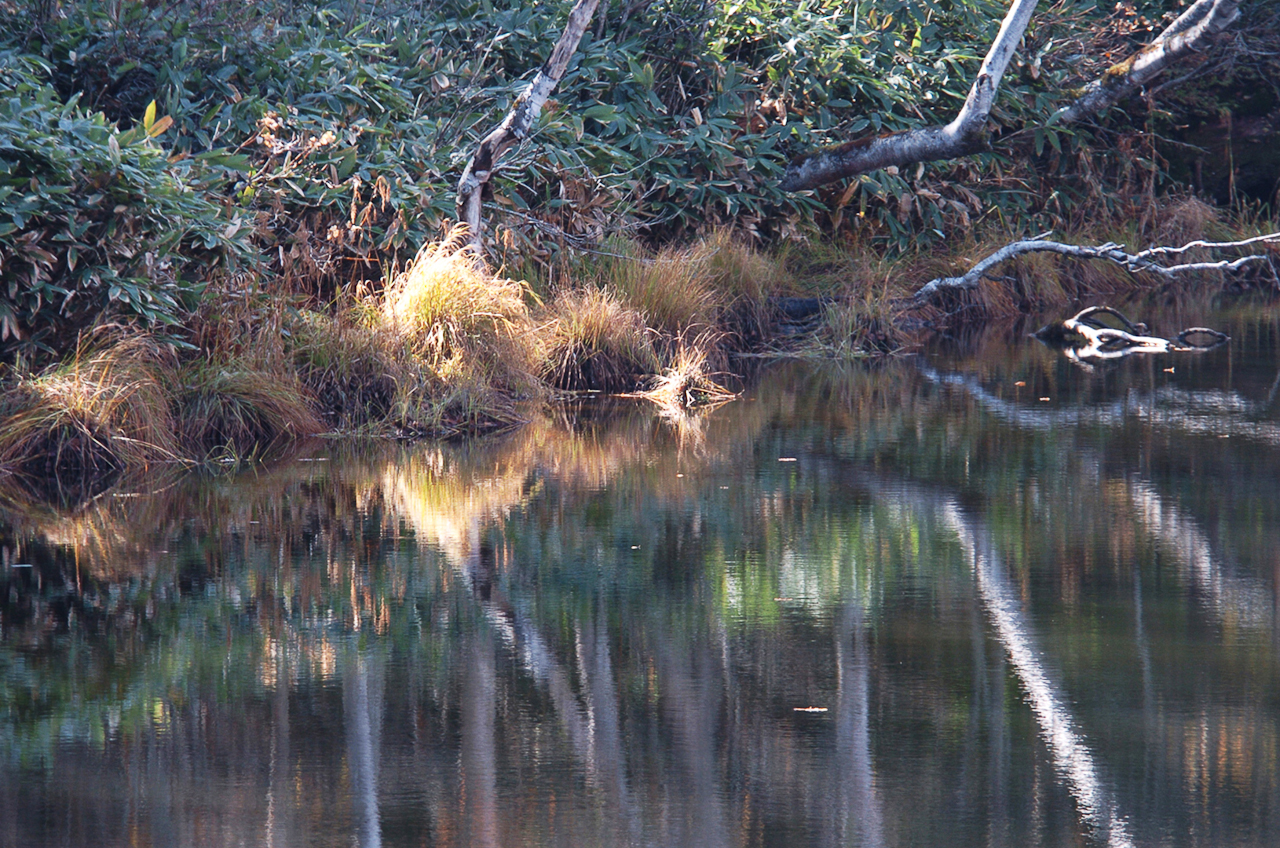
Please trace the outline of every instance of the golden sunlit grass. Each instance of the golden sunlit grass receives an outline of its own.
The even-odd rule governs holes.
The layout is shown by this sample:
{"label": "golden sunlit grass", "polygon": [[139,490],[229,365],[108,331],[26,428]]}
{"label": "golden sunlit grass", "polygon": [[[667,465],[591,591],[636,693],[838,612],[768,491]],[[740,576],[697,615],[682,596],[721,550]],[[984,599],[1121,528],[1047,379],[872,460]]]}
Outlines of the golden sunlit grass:
{"label": "golden sunlit grass", "polygon": [[703,242],[684,248],[666,248],[654,254],[631,242],[616,241],[610,243],[610,248],[616,255],[608,257],[601,263],[600,276],[602,285],[616,292],[628,306],[643,314],[648,325],[662,334],[674,337],[690,328],[715,326],[718,310],[721,304],[705,266],[711,249]]}
{"label": "golden sunlit grass", "polygon": [[526,299],[530,295],[525,284],[492,274],[467,246],[465,228],[454,227],[441,242],[425,245],[409,268],[395,277],[376,301],[380,330],[399,341],[437,377],[442,397],[428,398],[415,387],[403,387],[397,398],[398,414],[412,420],[441,426],[476,425],[488,420],[514,419],[514,402],[543,396],[543,385],[537,375],[541,369],[541,343]]}
{"label": "golden sunlit grass", "polygon": [[713,352],[717,349],[718,341],[714,332],[705,331],[691,340],[683,335],[677,339],[675,351],[670,366],[640,395],[664,408],[679,409],[722,403],[735,398],[736,394],[722,387],[713,380],[709,363]]}

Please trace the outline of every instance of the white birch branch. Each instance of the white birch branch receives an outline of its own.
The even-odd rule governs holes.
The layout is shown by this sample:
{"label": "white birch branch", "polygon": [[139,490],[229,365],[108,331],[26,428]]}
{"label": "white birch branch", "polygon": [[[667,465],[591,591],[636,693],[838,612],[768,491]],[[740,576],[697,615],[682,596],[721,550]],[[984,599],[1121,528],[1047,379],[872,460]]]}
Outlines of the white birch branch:
{"label": "white birch branch", "polygon": [[978,75],[961,110],[949,124],[900,132],[873,138],[855,140],[800,157],[789,164],[780,183],[784,191],[798,191],[815,188],[847,177],[895,165],[899,166],[924,161],[955,158],[984,150],[987,146],[986,123],[1002,78],[1036,8],[1039,0],[1014,0],[979,70]]}
{"label": "white birch branch", "polygon": [[1228,272],[1237,270],[1252,262],[1269,260],[1269,254],[1252,254],[1232,260],[1193,262],[1171,265],[1161,265],[1152,259],[1160,255],[1181,254],[1196,248],[1213,250],[1245,247],[1261,243],[1280,243],[1280,232],[1232,242],[1213,242],[1195,241],[1180,247],[1154,247],[1135,254],[1128,253],[1117,243],[1108,243],[1098,246],[1073,245],[1040,239],[1022,240],[1006,245],[976,264],[966,273],[957,277],[937,278],[925,284],[912,297],[911,302],[917,305],[926,303],[945,290],[962,291],[975,289],[994,267],[1019,256],[1035,252],[1048,252],[1084,259],[1105,259],[1124,266],[1131,272],[1149,272],[1170,279],[1186,273],[1213,270]]}
{"label": "white birch branch", "polygon": [[479,257],[482,251],[482,192],[498,167],[502,156],[507,150],[528,136],[546,101],[563,76],[600,0],[579,0],[570,12],[566,26],[547,61],[529,86],[516,100],[511,110],[500,124],[482,139],[459,180],[456,201],[459,220],[468,226],[472,245]]}
{"label": "white birch branch", "polygon": [[1070,123],[1089,118],[1100,113],[1145,85],[1169,65],[1198,49],[1207,38],[1223,30],[1239,17],[1240,0],[1198,0],[1150,43],[1128,58],[1108,69],[1100,78],[1089,83],[1078,98],[1050,119],[1050,123]]}
{"label": "white birch branch", "polygon": [[[950,124],[898,132],[878,137],[858,139],[801,156],[789,164],[779,185],[786,192],[810,189],[881,168],[957,158],[988,149],[986,123],[1002,77],[1036,8],[1037,0],[1014,0],[990,49],[962,109]],[[1152,42],[1087,85],[1077,99],[1051,117],[1049,124],[1075,122],[1094,116],[1149,82],[1169,65],[1198,50],[1207,39],[1238,19],[1241,0],[1198,0]]]}

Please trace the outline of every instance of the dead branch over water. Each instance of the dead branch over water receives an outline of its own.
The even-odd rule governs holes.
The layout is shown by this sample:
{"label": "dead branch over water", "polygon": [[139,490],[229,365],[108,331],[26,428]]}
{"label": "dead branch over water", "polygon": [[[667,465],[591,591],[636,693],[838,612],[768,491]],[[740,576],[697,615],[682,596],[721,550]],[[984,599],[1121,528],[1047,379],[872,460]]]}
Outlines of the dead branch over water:
{"label": "dead branch over water", "polygon": [[976,264],[966,273],[957,277],[936,278],[922,286],[910,300],[915,305],[922,305],[931,301],[944,291],[960,291],[976,289],[983,278],[993,279],[990,272],[997,266],[1020,256],[1036,252],[1049,252],[1081,259],[1106,259],[1124,267],[1131,272],[1149,272],[1171,280],[1189,273],[1212,271],[1233,272],[1253,263],[1274,263],[1270,253],[1249,254],[1240,258],[1164,265],[1157,261],[1159,257],[1184,254],[1194,249],[1215,250],[1237,249],[1258,244],[1280,242],[1280,233],[1272,233],[1238,241],[1222,242],[1193,241],[1180,247],[1157,246],[1135,253],[1129,253],[1119,243],[1111,242],[1096,246],[1074,245],[1038,238],[1017,241],[1004,246]]}

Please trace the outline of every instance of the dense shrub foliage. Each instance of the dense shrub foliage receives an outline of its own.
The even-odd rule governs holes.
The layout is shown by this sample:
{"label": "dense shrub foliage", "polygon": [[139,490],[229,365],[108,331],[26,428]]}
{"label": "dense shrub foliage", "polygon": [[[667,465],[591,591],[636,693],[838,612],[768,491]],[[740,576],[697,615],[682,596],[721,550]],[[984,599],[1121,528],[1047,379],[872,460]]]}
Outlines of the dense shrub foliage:
{"label": "dense shrub foliage", "polygon": [[153,121],[122,133],[100,113],[87,115],[74,96],[64,103],[52,87],[39,81],[45,68],[36,60],[8,55],[0,75],[8,94],[0,99],[0,258],[5,283],[0,294],[0,341],[11,339],[41,348],[96,322],[130,318],[152,327],[176,323],[202,289],[202,281],[218,263],[247,259],[252,253],[243,216],[225,210],[206,194],[206,178],[217,178],[195,158],[172,160],[153,138],[165,126]]}
{"label": "dense shrub foliage", "polygon": [[[264,280],[323,299],[351,281],[381,282],[453,218],[453,185],[477,138],[493,127],[554,45],[569,4],[532,5],[515,0],[287,0],[250,4],[192,0],[118,0],[112,3],[0,0],[0,68],[8,94],[0,108],[0,238],[6,287],[0,306],[0,330],[38,343],[121,314],[153,325],[174,321],[206,277],[231,267],[250,249]],[[815,145],[948,120],[959,106],[1006,8],[993,0],[868,0],[864,2],[745,0],[621,0],[603,6],[533,137],[508,157],[488,207],[497,256],[510,271],[536,280],[569,248],[596,245],[613,234],[664,243],[725,226],[767,240],[819,233],[899,252],[953,237],[989,220],[1011,230],[1062,228],[1095,218],[1099,209],[1127,216],[1161,184],[1163,160],[1141,113],[1082,136],[1046,123],[1074,88],[1147,39],[1182,3],[1158,0],[1097,7],[1090,1],[1047,7],[1030,30],[992,115],[995,150],[975,159],[872,174],[822,192],[787,196],[775,184],[788,158]]]}

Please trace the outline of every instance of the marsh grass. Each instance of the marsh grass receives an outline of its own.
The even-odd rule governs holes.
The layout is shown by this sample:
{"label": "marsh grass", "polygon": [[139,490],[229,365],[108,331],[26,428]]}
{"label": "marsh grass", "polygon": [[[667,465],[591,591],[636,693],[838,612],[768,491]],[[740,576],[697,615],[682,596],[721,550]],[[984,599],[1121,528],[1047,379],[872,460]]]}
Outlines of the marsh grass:
{"label": "marsh grass", "polygon": [[395,410],[400,390],[424,376],[415,372],[413,357],[402,348],[398,350],[367,316],[367,310],[350,307],[333,313],[308,310],[294,311],[287,324],[290,336],[289,348],[299,381],[315,398],[327,424],[336,431],[377,433]]}
{"label": "marsh grass", "polygon": [[737,346],[746,347],[768,338],[776,330],[777,314],[770,304],[772,299],[797,293],[800,289],[799,281],[789,266],[790,246],[785,244],[780,249],[770,252],[763,251],[744,238],[727,229],[718,229],[705,240],[705,257],[702,270],[707,275],[718,302],[722,328],[734,335]]}
{"label": "marsh grass", "polygon": [[[813,241],[765,251],[723,229],[689,245],[655,250],[615,238],[601,254],[577,260],[540,300],[527,284],[491,271],[466,247],[465,233],[457,228],[421,249],[413,263],[377,287],[352,286],[327,303],[316,303],[301,292],[265,290],[251,277],[224,280],[210,289],[187,330],[194,352],[140,334],[111,341],[101,332],[59,366],[26,373],[14,367],[0,389],[0,470],[34,477],[82,477],[169,462],[241,461],[276,453],[286,444],[324,431],[377,436],[450,436],[486,432],[524,421],[557,389],[638,392],[667,411],[715,404],[734,395],[723,386],[727,372],[743,373],[731,354],[745,350],[779,352],[843,361],[911,349],[936,329],[1063,310],[1085,299],[1115,302],[1168,283],[1134,276],[1110,262],[1078,262],[1038,253],[1008,264],[973,292],[921,308],[908,303],[911,294],[930,278],[957,274],[1020,234],[975,228],[974,234],[949,246],[888,259],[870,243]],[[1120,242],[1135,248],[1203,239],[1224,240],[1275,227],[1271,220],[1228,223],[1214,207],[1185,197],[1170,199],[1150,221],[1099,221],[1068,239],[1080,243]],[[819,319],[783,344],[777,297],[818,296],[824,301]],[[1192,281],[1170,291],[1212,291],[1218,283]]]}
{"label": "marsh grass", "polygon": [[183,389],[177,403],[182,438],[190,455],[204,457],[215,453],[232,458],[272,453],[291,441],[320,433],[324,427],[306,391],[293,375],[263,368],[250,361],[234,361],[218,363],[199,362],[178,373]]}
{"label": "marsh grass", "polygon": [[543,331],[545,342],[545,378],[556,388],[571,390],[597,390],[609,392],[623,392],[635,390],[645,378],[658,372],[661,366],[654,345],[654,335],[650,331],[641,312],[627,306],[610,290],[589,286],[561,291],[547,309],[547,322]]}
{"label": "marsh grass", "polygon": [[517,402],[544,397],[544,385],[540,379],[542,348],[528,301],[533,297],[527,285],[492,273],[469,249],[465,228],[453,227],[441,241],[425,245],[408,268],[394,277],[375,301],[379,329],[415,357],[434,377],[441,395],[432,399],[415,387],[403,387],[398,399],[398,413],[408,419],[448,429],[515,420]]}
{"label": "marsh grass", "polygon": [[717,323],[717,310],[724,305],[714,288],[706,266],[712,249],[703,241],[688,247],[668,247],[656,252],[650,251],[633,242],[614,239],[607,245],[611,253],[600,264],[597,283],[618,293],[627,306],[643,314],[649,327],[668,337],[674,337],[693,328],[710,328]]}
{"label": "marsh grass", "polygon": [[721,348],[715,331],[704,331],[692,338],[684,334],[677,338],[675,351],[670,364],[661,375],[654,378],[651,387],[639,394],[664,409],[686,409],[723,403],[736,397],[736,393],[724,388],[713,379],[716,375],[711,364],[716,353]]}
{"label": "marsh grass", "polygon": [[34,376],[20,377],[0,400],[0,468],[35,476],[72,476],[116,470],[128,465],[140,465],[174,459],[178,456],[168,392],[160,375],[170,357],[168,350],[144,335],[95,350],[80,348],[70,361]]}

